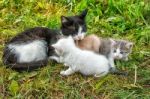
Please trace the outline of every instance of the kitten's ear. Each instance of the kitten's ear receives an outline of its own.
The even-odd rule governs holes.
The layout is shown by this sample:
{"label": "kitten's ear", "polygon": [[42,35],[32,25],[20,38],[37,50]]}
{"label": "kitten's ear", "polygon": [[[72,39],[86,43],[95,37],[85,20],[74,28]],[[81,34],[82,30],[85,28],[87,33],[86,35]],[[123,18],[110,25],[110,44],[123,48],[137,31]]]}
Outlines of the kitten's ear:
{"label": "kitten's ear", "polygon": [[67,17],[63,16],[61,16],[61,22],[64,23],[68,22],[69,20]]}
{"label": "kitten's ear", "polygon": [[59,48],[61,47],[56,44],[55,44],[50,45],[57,50],[57,49],[61,49]]}
{"label": "kitten's ear", "polygon": [[56,44],[52,44],[51,46],[56,49],[58,48],[58,45]]}
{"label": "kitten's ear", "polygon": [[82,19],[84,19],[87,14],[88,10],[89,9],[84,9],[86,10],[83,10],[81,14],[78,16]]}
{"label": "kitten's ear", "polygon": [[55,49],[60,52],[62,52],[62,49],[59,45],[55,44],[50,45]]}
{"label": "kitten's ear", "polygon": [[111,46],[115,46],[117,44],[115,40],[111,39],[110,38]]}
{"label": "kitten's ear", "polygon": [[126,45],[127,48],[130,49],[133,47],[133,43],[131,42],[127,42]]}

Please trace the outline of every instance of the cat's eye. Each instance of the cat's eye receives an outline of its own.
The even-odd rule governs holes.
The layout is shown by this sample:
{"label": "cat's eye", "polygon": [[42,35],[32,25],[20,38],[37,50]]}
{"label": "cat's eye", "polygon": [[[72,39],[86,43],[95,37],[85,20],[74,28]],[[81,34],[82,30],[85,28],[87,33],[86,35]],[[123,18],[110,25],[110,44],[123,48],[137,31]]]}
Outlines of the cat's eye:
{"label": "cat's eye", "polygon": [[120,54],[123,54],[125,52],[120,52]]}
{"label": "cat's eye", "polygon": [[117,50],[114,50],[114,54],[116,51]]}

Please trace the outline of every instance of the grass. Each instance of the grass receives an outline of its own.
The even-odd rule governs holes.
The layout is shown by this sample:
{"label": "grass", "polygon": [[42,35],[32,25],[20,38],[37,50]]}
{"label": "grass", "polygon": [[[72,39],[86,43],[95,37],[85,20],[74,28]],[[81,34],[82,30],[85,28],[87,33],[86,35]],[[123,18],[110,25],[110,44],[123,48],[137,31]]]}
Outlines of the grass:
{"label": "grass", "polygon": [[128,62],[118,61],[116,63],[117,68],[129,72],[129,75],[127,77],[108,74],[106,77],[101,78],[85,77],[77,73],[68,77],[63,77],[59,74],[60,70],[64,69],[62,64],[49,63],[47,67],[42,68],[32,72],[27,72],[19,73],[14,71],[10,69],[6,69],[1,60],[0,61],[0,98],[43,98],[62,99],[60,98],[69,99],[79,99],[81,98],[94,99],[150,99],[150,4],[149,0],[55,0],[1,0],[0,3],[0,55],[2,56],[5,42],[13,37],[19,32],[20,32],[27,28],[38,26],[45,26],[51,28],[59,28],[60,24],[60,15],[72,15],[77,14],[85,8],[89,8],[89,11],[86,19],[88,27],[88,34],[96,34],[102,37],[110,37],[118,39],[125,39],[134,42],[133,52],[131,54]]}

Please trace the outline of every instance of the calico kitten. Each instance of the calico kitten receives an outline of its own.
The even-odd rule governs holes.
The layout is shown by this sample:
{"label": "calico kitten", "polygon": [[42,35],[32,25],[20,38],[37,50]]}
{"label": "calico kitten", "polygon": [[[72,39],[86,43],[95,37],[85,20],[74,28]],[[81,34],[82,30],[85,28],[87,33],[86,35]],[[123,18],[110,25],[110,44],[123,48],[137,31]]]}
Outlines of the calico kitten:
{"label": "calico kitten", "polygon": [[89,50],[93,51],[97,53],[99,53],[100,39],[100,38],[95,35],[91,34],[93,35],[86,36],[84,39],[80,40],[75,40],[76,46],[78,46],[80,49],[85,50]]}
{"label": "calico kitten", "polygon": [[63,58],[62,62],[68,65],[69,67],[67,70],[63,71],[60,72],[61,75],[63,75],[67,76],[72,74],[76,72],[79,72],[83,74],[84,75],[94,75],[94,77],[100,77],[106,75],[109,71],[109,63],[106,57],[102,55],[99,54],[99,55],[91,51],[87,51],[87,50],[84,51],[80,49],[77,47],[76,46],[72,37],[70,36],[67,38],[63,38],[57,41],[58,42],[52,45],[55,49],[56,53],[62,57]]}
{"label": "calico kitten", "polygon": [[58,37],[58,36],[63,35],[67,36],[71,35],[75,37],[76,38],[80,38],[81,36],[81,34],[85,34],[86,30],[86,26],[85,19],[87,13],[87,9],[81,13],[81,14],[73,16],[66,17],[64,16],[61,17],[61,26],[60,30],[54,30],[44,27],[39,27],[31,28],[20,33],[7,42],[5,47],[4,49],[3,58],[3,62],[6,66],[11,68],[14,69],[22,71],[23,70],[30,70],[35,69],[39,67],[45,66],[47,63],[49,55],[50,56],[54,56],[55,54],[53,47],[51,47],[51,44],[56,42]]}

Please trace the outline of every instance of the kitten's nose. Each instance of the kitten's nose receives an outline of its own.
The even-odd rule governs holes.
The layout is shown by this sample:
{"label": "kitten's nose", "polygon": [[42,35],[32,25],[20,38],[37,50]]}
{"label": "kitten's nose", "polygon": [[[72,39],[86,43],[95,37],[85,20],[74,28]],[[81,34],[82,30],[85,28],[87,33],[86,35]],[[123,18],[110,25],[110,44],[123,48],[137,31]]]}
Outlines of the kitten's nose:
{"label": "kitten's nose", "polygon": [[121,58],[117,55],[114,57],[117,59]]}

